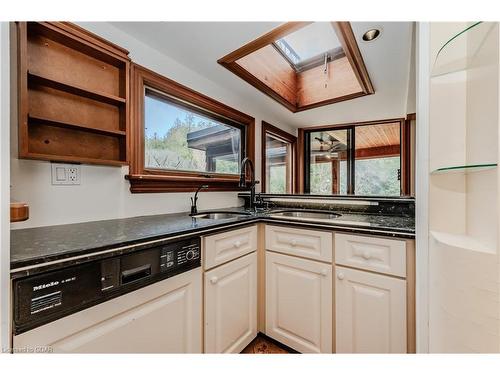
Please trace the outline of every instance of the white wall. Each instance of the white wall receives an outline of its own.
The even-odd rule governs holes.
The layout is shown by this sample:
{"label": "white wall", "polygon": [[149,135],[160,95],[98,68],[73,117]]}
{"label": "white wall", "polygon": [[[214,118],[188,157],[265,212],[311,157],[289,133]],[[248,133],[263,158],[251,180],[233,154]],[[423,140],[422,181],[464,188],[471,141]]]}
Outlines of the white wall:
{"label": "white wall", "polygon": [[429,266],[428,262],[429,254],[429,222],[428,218],[429,206],[428,202],[429,198],[429,102],[430,36],[430,22],[420,23],[416,26],[416,70],[417,74],[416,83],[416,99],[417,118],[416,122],[415,185],[416,211],[415,225],[416,234],[416,339],[417,353],[429,353],[429,289],[428,280]]}
{"label": "white wall", "polygon": [[409,75],[407,95],[406,110],[406,114],[416,113],[416,35],[417,31],[416,28],[416,24],[412,24],[412,29],[411,46],[409,64]]}
{"label": "white wall", "polygon": [[[129,190],[129,183],[123,178],[128,172],[128,167],[113,167],[82,165],[81,186],[52,186],[50,180],[50,163],[46,162],[17,159],[17,129],[13,125],[11,140],[12,157],[11,161],[12,199],[29,202],[30,208],[30,219],[25,222],[13,224],[12,229],[97,220],[145,215],[188,211],[191,193],[131,194]],[[109,24],[96,22],[80,24],[85,28],[129,50],[133,61],[254,117],[256,121],[256,174],[260,176],[260,128],[261,120],[272,120],[249,102],[241,99],[233,93],[222,88],[213,82],[144,44]],[[200,195],[199,209],[209,209],[238,206],[243,203],[237,196],[237,192],[207,192]],[[273,121],[273,124],[293,133],[296,130]],[[14,105],[12,111],[17,111]]]}
{"label": "white wall", "polygon": [[0,22],[0,355],[2,350],[9,348],[10,336],[9,324],[10,292],[9,286],[10,284],[10,247],[9,226],[10,222],[9,209],[9,118],[9,44],[9,25],[5,22]]}

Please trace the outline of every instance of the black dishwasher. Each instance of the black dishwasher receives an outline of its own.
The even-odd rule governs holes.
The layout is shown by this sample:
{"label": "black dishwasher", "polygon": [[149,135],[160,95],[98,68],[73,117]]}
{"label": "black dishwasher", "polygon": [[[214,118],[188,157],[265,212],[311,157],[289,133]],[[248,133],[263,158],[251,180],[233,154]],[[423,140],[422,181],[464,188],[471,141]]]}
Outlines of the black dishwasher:
{"label": "black dishwasher", "polygon": [[200,266],[200,237],[192,237],[187,239],[176,241],[126,254],[93,261],[15,280],[13,284],[14,304],[14,333],[18,334],[105,301],[119,296],[153,283],[196,268]]}

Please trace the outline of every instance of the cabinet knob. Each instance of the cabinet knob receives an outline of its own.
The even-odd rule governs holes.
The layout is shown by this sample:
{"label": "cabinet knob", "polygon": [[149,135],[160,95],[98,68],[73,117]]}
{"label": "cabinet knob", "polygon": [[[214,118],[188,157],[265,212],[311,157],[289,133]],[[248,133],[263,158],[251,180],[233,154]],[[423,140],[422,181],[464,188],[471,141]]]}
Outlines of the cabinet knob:
{"label": "cabinet knob", "polygon": [[291,246],[296,246],[297,245],[297,241],[295,240],[293,240],[290,242]]}
{"label": "cabinet knob", "polygon": [[328,270],[327,269],[323,269],[321,272],[322,277],[323,276],[327,276],[328,274]]}
{"label": "cabinet knob", "polygon": [[241,246],[241,242],[240,241],[236,241],[234,244],[235,247],[238,248]]}
{"label": "cabinet knob", "polygon": [[210,281],[212,284],[216,284],[218,282],[218,278],[216,277],[212,277],[210,280]]}
{"label": "cabinet knob", "polygon": [[339,280],[343,280],[345,276],[342,272],[339,272],[337,275],[337,277]]}
{"label": "cabinet knob", "polygon": [[363,258],[366,260],[368,260],[372,257],[371,256],[369,251],[365,251],[363,254]]}

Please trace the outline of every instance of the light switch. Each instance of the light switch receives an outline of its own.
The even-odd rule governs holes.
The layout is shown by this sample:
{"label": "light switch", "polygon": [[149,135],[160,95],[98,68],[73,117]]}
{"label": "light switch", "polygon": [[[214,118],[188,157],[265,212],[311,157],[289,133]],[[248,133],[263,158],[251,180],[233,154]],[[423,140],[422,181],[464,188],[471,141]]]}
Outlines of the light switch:
{"label": "light switch", "polygon": [[52,185],[80,185],[80,176],[81,172],[80,165],[74,164],[51,163],[51,173]]}
{"label": "light switch", "polygon": [[64,167],[58,166],[54,169],[56,169],[56,181],[61,182],[63,182],[67,180],[66,173],[66,171]]}

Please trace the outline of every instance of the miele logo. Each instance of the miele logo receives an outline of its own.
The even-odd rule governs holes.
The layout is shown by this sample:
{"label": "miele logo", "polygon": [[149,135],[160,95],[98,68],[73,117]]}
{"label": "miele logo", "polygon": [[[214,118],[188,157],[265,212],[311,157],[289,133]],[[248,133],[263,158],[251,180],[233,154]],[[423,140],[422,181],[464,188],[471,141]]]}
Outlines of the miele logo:
{"label": "miele logo", "polygon": [[33,287],[33,291],[36,291],[44,289],[51,287],[56,286],[59,284],[59,281],[52,281],[52,282],[44,284],[41,284]]}

